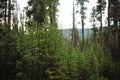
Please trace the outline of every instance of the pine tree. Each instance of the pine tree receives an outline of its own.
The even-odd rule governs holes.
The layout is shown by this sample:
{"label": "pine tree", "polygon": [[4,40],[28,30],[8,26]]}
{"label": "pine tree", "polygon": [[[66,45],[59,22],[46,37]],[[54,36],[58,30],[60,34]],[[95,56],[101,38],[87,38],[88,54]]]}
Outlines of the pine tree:
{"label": "pine tree", "polygon": [[[57,6],[59,4],[58,0],[42,1],[44,0],[36,0],[32,1],[34,0],[29,0],[28,4],[29,6],[27,7],[31,6],[33,8],[26,8],[27,10],[27,15],[29,18],[32,14],[34,21],[35,19],[36,25],[37,26],[39,26],[39,24],[45,23],[50,21],[50,23],[55,23],[56,22],[56,18]],[[48,19],[49,17],[49,21]]]}
{"label": "pine tree", "polygon": [[93,33],[93,39],[95,43],[96,41],[97,34],[96,21],[96,13],[97,15],[96,7],[93,7],[92,10],[91,17],[91,21],[89,22],[92,22],[93,29],[92,27]]}
{"label": "pine tree", "polygon": [[87,9],[85,6],[85,2],[88,2],[88,0],[77,0],[77,3],[80,4],[80,11],[81,17],[82,29],[82,45],[84,48],[84,24],[85,26],[84,19],[86,18],[85,13],[86,8]]}
{"label": "pine tree", "polygon": [[98,2],[96,3],[98,3],[97,7],[98,15],[98,19],[100,22],[100,30],[102,34],[103,21],[102,23],[103,11],[105,10],[106,4],[105,0],[98,0]]}

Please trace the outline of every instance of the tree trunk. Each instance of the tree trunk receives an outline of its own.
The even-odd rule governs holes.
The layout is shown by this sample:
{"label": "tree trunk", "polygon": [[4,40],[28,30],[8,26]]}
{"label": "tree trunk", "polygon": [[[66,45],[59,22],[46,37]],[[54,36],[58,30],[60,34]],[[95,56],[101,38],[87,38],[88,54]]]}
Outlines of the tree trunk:
{"label": "tree trunk", "polygon": [[101,20],[100,25],[101,27],[100,28],[102,34],[102,26],[103,28],[102,23],[102,10],[100,10],[100,14]]}
{"label": "tree trunk", "polygon": [[54,5],[50,4],[49,6],[50,10],[49,12],[51,13],[49,14],[50,20],[50,24],[55,23],[55,10],[52,9],[57,6],[53,4]]}
{"label": "tree trunk", "polygon": [[100,2],[100,33],[101,43],[101,47],[103,43],[102,34],[102,30],[103,26],[102,21],[102,2]]}
{"label": "tree trunk", "polygon": [[82,18],[82,45],[84,48],[84,20]]}
{"label": "tree trunk", "polygon": [[7,0],[5,2],[5,25],[7,21],[6,22],[7,12]]}
{"label": "tree trunk", "polygon": [[110,47],[110,0],[108,0],[108,47]]}
{"label": "tree trunk", "polygon": [[75,12],[74,14],[75,9],[74,4],[74,0],[73,1],[73,23],[72,36],[72,47],[75,47],[76,46],[75,42],[76,44],[75,40],[76,42],[75,37]]}
{"label": "tree trunk", "polygon": [[119,58],[119,45],[118,34],[119,30],[118,29],[118,25],[117,20],[118,19],[114,18],[114,22],[115,32],[115,55],[117,56],[115,56],[118,61]]}
{"label": "tree trunk", "polygon": [[8,11],[8,24],[11,25],[11,0],[9,0],[8,7],[9,8]]}

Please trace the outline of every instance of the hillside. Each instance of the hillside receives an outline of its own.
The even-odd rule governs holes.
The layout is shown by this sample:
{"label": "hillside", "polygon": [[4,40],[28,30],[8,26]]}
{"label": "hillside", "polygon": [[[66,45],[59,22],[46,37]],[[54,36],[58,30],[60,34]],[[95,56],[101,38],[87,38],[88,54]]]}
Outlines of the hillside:
{"label": "hillside", "polygon": [[[72,29],[61,29],[62,35],[66,38],[70,38],[71,40]],[[92,33],[92,32],[91,28],[85,28],[84,30],[84,34],[85,38],[90,37]],[[77,29],[78,33],[80,38],[82,38],[82,29]]]}

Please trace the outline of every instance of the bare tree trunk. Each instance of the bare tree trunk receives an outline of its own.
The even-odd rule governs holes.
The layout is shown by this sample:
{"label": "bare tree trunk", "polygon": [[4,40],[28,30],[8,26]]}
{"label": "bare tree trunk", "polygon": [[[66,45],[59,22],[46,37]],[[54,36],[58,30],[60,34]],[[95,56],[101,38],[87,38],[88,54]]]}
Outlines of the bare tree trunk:
{"label": "bare tree trunk", "polygon": [[100,10],[100,14],[101,16],[100,16],[101,18],[100,27],[101,25],[100,29],[102,34],[102,26],[103,28],[102,22],[102,10]]}
{"label": "bare tree trunk", "polygon": [[75,6],[74,1],[74,0],[73,1],[73,23],[72,36],[72,46],[75,47],[78,45],[78,35],[75,25],[75,9],[74,4]]}
{"label": "bare tree trunk", "polygon": [[100,3],[100,33],[101,45],[101,47],[103,43],[102,34],[102,30],[103,26],[102,19],[102,0]]}
{"label": "bare tree trunk", "polygon": [[6,22],[7,14],[7,0],[5,2],[5,25],[7,21]]}
{"label": "bare tree trunk", "polygon": [[74,13],[75,9],[74,4],[74,0],[73,1],[73,23],[72,36],[72,47],[75,47],[75,14]]}
{"label": "bare tree trunk", "polygon": [[108,47],[110,47],[110,0],[108,0]]}
{"label": "bare tree trunk", "polygon": [[82,45],[84,48],[84,20],[82,18]]}
{"label": "bare tree trunk", "polygon": [[9,0],[8,7],[9,8],[8,11],[8,24],[11,25],[11,0]]}

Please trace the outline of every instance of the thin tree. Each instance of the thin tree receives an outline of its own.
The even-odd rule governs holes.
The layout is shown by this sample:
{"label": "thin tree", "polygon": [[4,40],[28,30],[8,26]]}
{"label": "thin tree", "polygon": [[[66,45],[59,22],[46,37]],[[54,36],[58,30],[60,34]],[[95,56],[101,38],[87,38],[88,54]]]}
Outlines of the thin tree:
{"label": "thin tree", "polygon": [[73,1],[73,22],[72,35],[72,47],[76,47],[78,44],[78,32],[75,25],[75,5],[74,7],[75,3],[74,5],[74,0]]}
{"label": "thin tree", "polygon": [[90,2],[87,0],[77,0],[77,4],[80,4],[80,11],[81,17],[82,29],[82,45],[84,48],[84,24],[85,26],[84,19],[86,18],[85,13],[86,8],[87,9],[85,6],[85,2]]}
{"label": "thin tree", "polygon": [[7,13],[7,0],[5,0],[5,24],[7,21],[6,22]]}
{"label": "thin tree", "polygon": [[105,10],[106,4],[105,0],[98,0],[98,2],[96,3],[98,3],[97,7],[98,15],[98,19],[100,22],[100,30],[102,34],[103,23],[102,18],[103,20],[103,11]]}
{"label": "thin tree", "polygon": [[110,0],[108,0],[108,47],[110,47]]}
{"label": "thin tree", "polygon": [[9,0],[8,5],[8,24],[11,25],[11,0]]}
{"label": "thin tree", "polygon": [[92,9],[91,18],[91,20],[93,28],[93,37],[95,43],[96,41],[96,34],[97,30],[96,25],[96,15],[97,13],[95,5]]}

